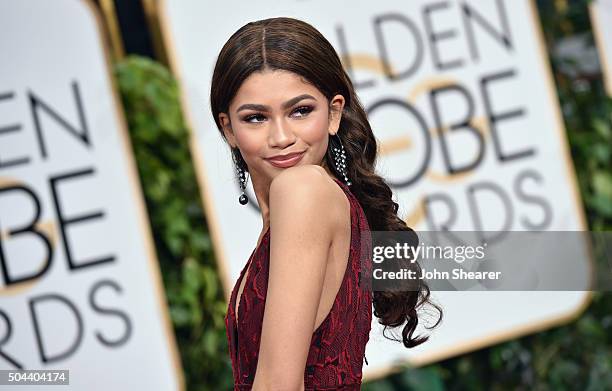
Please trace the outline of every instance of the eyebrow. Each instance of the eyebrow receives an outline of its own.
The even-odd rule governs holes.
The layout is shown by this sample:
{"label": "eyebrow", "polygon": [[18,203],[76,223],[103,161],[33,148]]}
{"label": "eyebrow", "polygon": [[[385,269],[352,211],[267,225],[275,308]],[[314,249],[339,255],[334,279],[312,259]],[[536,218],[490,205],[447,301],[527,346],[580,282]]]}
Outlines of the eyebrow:
{"label": "eyebrow", "polygon": [[[307,99],[311,99],[316,101],[316,98],[308,94],[302,94],[291,99],[287,101],[281,105],[282,109],[286,109],[292,106],[302,100]],[[270,107],[266,105],[256,104],[243,104],[235,111],[240,113],[240,111],[249,109],[257,111],[271,111]]]}

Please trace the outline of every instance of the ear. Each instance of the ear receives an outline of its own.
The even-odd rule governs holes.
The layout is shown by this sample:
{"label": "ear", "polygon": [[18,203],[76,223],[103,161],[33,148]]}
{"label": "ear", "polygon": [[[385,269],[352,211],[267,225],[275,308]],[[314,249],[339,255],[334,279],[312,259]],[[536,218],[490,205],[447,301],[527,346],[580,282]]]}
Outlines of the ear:
{"label": "ear", "polygon": [[343,109],[345,104],[345,98],[339,94],[334,96],[330,102],[330,116],[329,127],[328,131],[330,135],[335,135],[338,131],[342,116]]}
{"label": "ear", "polygon": [[232,129],[230,120],[229,116],[225,113],[220,113],[219,116],[219,121],[222,127],[223,132],[225,137],[232,148],[235,148],[237,145],[235,136]]}

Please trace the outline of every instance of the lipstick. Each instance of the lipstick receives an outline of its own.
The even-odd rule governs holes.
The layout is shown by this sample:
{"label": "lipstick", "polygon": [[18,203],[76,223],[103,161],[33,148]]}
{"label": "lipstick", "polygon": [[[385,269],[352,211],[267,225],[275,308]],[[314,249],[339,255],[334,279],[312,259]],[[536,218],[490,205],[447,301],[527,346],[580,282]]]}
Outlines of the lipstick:
{"label": "lipstick", "polygon": [[267,159],[270,163],[276,167],[285,168],[293,166],[299,162],[302,158],[305,152],[301,152],[297,153],[293,153],[282,156],[273,157]]}

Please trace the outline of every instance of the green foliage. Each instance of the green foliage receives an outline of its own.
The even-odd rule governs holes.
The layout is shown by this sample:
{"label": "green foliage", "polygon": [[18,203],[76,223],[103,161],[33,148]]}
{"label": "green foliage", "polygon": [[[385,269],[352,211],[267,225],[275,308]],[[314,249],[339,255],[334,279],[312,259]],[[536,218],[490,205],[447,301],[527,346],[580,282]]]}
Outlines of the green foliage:
{"label": "green foliage", "polygon": [[226,303],[216,269],[211,242],[201,205],[200,196],[188,145],[189,134],[182,117],[176,81],[164,66],[147,59],[136,57],[129,57],[117,64],[115,70],[148,210],[169,307],[184,370],[187,390],[215,390],[230,389],[233,384],[224,323]]}
{"label": "green foliage", "polygon": [[[226,307],[202,208],[188,146],[189,135],[182,118],[176,82],[162,65],[142,58],[130,57],[116,65],[116,72],[148,209],[174,327],[189,390],[228,390],[233,386],[223,319]],[[549,390],[597,390],[612,389],[612,301],[609,293],[595,293],[592,303],[579,318],[567,325],[524,337],[421,368],[408,368],[380,380],[364,383],[363,389],[371,391],[402,390]],[[612,230],[612,101],[604,92],[601,77],[587,78],[576,72],[570,75],[560,72],[560,65],[571,61],[553,56],[552,46],[563,36],[590,31],[586,0],[570,1],[539,1],[540,14],[549,50],[572,153],[590,230]]]}

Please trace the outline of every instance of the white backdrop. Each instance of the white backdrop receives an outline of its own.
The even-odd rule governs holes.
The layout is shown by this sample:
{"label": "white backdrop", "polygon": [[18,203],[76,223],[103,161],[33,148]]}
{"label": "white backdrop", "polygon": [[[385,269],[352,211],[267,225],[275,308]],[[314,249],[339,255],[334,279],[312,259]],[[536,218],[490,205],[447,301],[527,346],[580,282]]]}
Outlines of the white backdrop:
{"label": "white backdrop", "polygon": [[[261,1],[249,4],[235,0],[214,3],[191,0],[160,1],[159,10],[163,34],[174,71],[180,79],[184,108],[193,132],[192,146],[209,222],[227,297],[256,242],[262,220],[256,209],[240,206],[230,154],[214,123],[209,106],[210,79],[218,53],[230,35],[247,22],[275,16],[292,16],[309,22],[323,33],[339,52],[365,106],[383,154],[377,169],[392,185],[403,218],[418,231],[446,228],[457,230],[586,230],[565,135],[533,0],[468,1],[283,1]],[[434,331],[429,342],[408,351],[402,345],[385,339],[375,317],[366,356],[370,365],[364,366],[364,380],[387,374],[394,362],[408,362],[418,366],[565,322],[580,313],[588,303],[589,292],[434,292],[433,299],[444,307],[444,323]]]}
{"label": "white backdrop", "polygon": [[590,12],[594,36],[599,52],[599,56],[606,86],[609,95],[612,95],[612,0],[594,0],[590,5]]}
{"label": "white backdrop", "polygon": [[2,27],[0,73],[0,243],[0,315],[0,369],[70,369],[70,385],[57,389],[91,390],[182,389],[182,374],[167,313],[163,289],[127,132],[110,69],[99,17],[91,3],[77,0],[34,1],[21,0],[0,2],[0,23]]}

